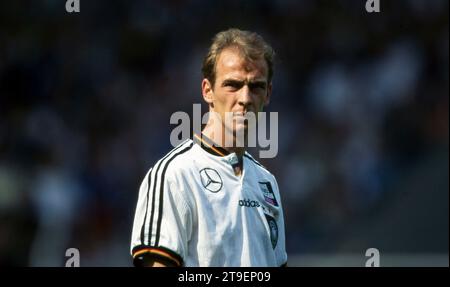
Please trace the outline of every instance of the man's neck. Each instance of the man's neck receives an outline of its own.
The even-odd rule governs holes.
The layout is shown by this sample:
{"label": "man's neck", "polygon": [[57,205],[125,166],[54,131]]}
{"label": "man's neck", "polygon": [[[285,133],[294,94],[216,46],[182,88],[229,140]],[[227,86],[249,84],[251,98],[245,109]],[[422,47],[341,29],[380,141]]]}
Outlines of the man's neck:
{"label": "man's neck", "polygon": [[[225,128],[217,129],[211,125],[205,125],[207,126],[203,129],[202,134],[209,138],[214,144],[221,147],[226,150],[230,153],[234,153],[240,158],[244,155],[246,148],[244,147],[236,147],[236,139],[234,135],[226,135],[233,137],[233,146],[229,148],[226,144]],[[222,132],[222,136],[219,136],[214,132],[219,130],[223,131]]]}

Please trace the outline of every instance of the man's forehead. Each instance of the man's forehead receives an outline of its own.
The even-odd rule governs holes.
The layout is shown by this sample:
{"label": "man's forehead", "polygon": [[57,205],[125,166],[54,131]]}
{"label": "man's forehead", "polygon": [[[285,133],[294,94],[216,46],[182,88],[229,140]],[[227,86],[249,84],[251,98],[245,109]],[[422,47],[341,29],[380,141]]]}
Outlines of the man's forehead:
{"label": "man's forehead", "polygon": [[250,60],[245,57],[238,49],[234,48],[229,48],[222,51],[219,56],[217,60],[216,69],[216,76],[221,77],[232,78],[249,77],[256,80],[265,80],[267,77],[268,70],[266,61],[262,58],[257,60]]}

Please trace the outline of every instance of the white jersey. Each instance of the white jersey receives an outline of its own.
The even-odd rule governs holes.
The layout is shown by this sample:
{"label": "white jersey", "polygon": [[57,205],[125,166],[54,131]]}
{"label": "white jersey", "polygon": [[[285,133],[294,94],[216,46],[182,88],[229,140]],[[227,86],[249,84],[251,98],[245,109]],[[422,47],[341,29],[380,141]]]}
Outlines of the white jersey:
{"label": "white jersey", "polygon": [[282,266],[288,261],[285,249],[285,230],[283,214],[278,186],[274,176],[263,167],[246,152],[242,159],[243,171],[241,175],[235,175],[232,165],[237,159],[236,153],[228,153],[223,149],[211,145],[209,140],[195,135],[194,140],[189,139],[180,144],[154,165],[146,175],[140,188],[132,235],[131,250],[135,266],[146,256],[156,256],[180,266]]}

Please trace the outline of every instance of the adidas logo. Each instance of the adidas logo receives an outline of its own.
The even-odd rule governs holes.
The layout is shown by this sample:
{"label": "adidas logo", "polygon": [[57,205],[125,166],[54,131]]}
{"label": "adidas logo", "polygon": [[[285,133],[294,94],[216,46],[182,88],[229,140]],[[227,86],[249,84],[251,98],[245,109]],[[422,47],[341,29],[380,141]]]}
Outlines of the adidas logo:
{"label": "adidas logo", "polygon": [[244,200],[239,200],[239,206],[248,207],[260,207],[260,205],[258,201],[251,200],[247,199],[242,199]]}

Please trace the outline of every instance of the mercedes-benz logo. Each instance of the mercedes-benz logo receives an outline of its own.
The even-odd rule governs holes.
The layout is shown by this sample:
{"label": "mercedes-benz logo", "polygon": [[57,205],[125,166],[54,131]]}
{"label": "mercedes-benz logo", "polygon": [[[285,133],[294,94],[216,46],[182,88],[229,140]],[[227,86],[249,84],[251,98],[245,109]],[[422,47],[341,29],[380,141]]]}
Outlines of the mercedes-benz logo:
{"label": "mercedes-benz logo", "polygon": [[218,192],[222,187],[223,183],[222,179],[217,171],[211,168],[205,168],[200,171],[200,173],[201,181],[203,186],[208,190],[214,193]]}

